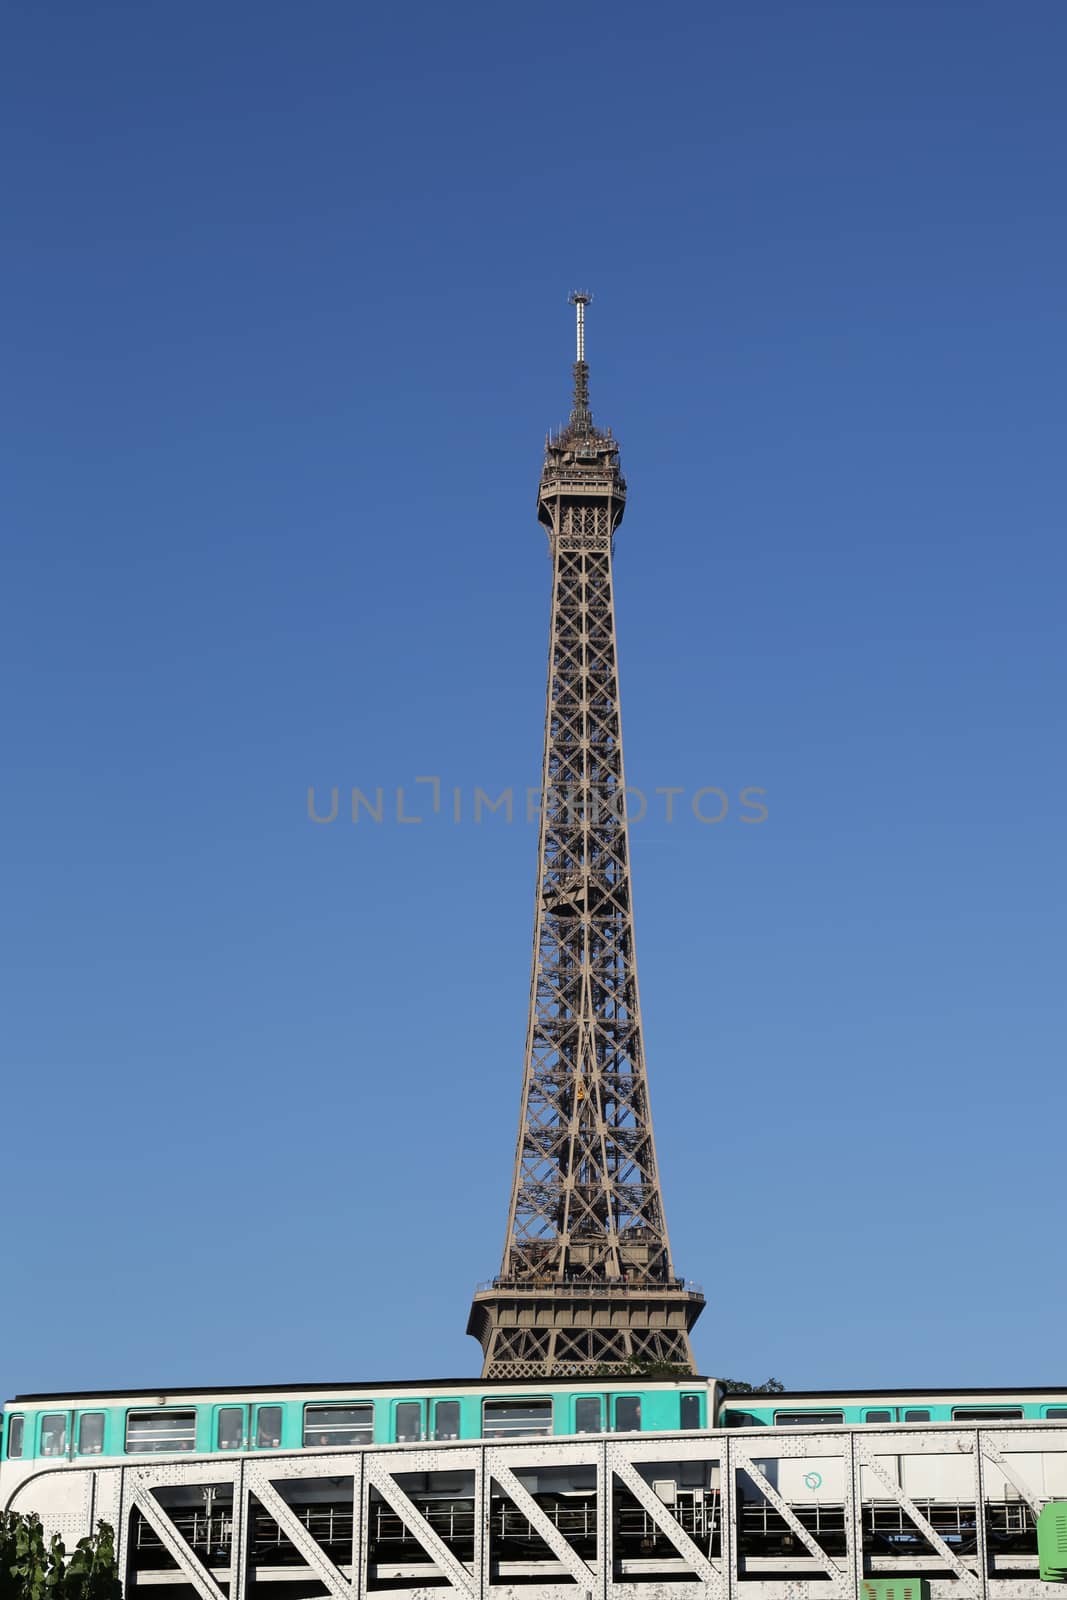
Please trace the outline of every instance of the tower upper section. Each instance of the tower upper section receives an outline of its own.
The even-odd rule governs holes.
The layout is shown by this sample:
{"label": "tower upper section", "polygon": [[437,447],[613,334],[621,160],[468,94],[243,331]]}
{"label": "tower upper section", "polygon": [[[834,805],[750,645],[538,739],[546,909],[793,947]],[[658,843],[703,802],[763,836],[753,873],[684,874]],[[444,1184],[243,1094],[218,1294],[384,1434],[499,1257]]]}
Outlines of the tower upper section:
{"label": "tower upper section", "polygon": [[548,434],[538,497],[538,518],[547,530],[553,554],[559,548],[579,548],[588,538],[590,548],[602,547],[605,539],[609,545],[625,511],[626,484],[621,472],[618,443],[609,429],[603,432],[594,425],[589,402],[589,371],[585,356],[585,310],[592,297],[584,291],[576,291],[570,298],[576,308],[577,346],[574,367],[574,401],[568,424],[559,434]]}

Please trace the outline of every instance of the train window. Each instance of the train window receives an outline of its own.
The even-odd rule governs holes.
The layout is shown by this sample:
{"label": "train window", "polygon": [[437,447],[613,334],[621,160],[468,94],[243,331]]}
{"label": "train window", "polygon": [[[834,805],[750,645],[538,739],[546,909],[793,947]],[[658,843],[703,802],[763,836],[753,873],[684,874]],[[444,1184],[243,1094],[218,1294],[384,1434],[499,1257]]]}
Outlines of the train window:
{"label": "train window", "polygon": [[9,1418],[7,1440],[7,1455],[9,1459],[18,1459],[22,1457],[23,1451],[24,1429],[24,1417],[20,1415],[13,1415]]}
{"label": "train window", "polygon": [[617,1396],[614,1403],[615,1417],[615,1430],[621,1432],[639,1431],[641,1427],[641,1403],[639,1398],[635,1396]]}
{"label": "train window", "polygon": [[196,1412],[188,1411],[129,1412],[127,1416],[126,1433],[126,1453],[167,1453],[194,1450],[196,1439]]}
{"label": "train window", "polygon": [[422,1439],[422,1411],[421,1402],[399,1402],[396,1407],[396,1442],[414,1442]]}
{"label": "train window", "polygon": [[867,1410],[865,1413],[865,1423],[872,1424],[888,1423],[892,1421],[892,1412],[888,1409],[881,1409],[877,1410]]}
{"label": "train window", "polygon": [[547,1400],[511,1400],[483,1402],[483,1436],[513,1438],[532,1437],[552,1434],[552,1401]]}
{"label": "train window", "polygon": [[832,1426],[843,1423],[843,1412],[839,1411],[808,1412],[802,1411],[775,1411],[774,1422],[776,1426],[794,1427],[803,1426]]}
{"label": "train window", "polygon": [[459,1438],[460,1406],[458,1401],[451,1400],[435,1402],[434,1409],[433,1439],[438,1440],[450,1440]]}
{"label": "train window", "polygon": [[903,1418],[904,1422],[929,1422],[931,1418],[930,1410],[926,1408],[919,1408],[917,1409],[906,1409],[903,1414]]}
{"label": "train window", "polygon": [[231,1450],[240,1449],[244,1441],[244,1407],[226,1407],[219,1410],[217,1420],[217,1449],[222,1450]]}
{"label": "train window", "polygon": [[371,1443],[373,1438],[373,1406],[368,1404],[346,1406],[305,1406],[303,1440],[304,1446],[339,1446]]}
{"label": "train window", "polygon": [[44,1414],[41,1423],[41,1456],[58,1456],[66,1453],[67,1445],[67,1413],[62,1413]]}
{"label": "train window", "polygon": [[103,1449],[105,1413],[99,1412],[82,1413],[79,1419],[77,1441],[77,1452],[82,1455],[101,1453]]}
{"label": "train window", "polygon": [[281,1442],[282,1418],[282,1407],[277,1405],[260,1405],[257,1411],[255,1441],[257,1448],[270,1448],[279,1446]]}
{"label": "train window", "polygon": [[1022,1407],[1010,1408],[954,1407],[952,1411],[952,1420],[965,1421],[982,1421],[1019,1420],[1023,1415]]}
{"label": "train window", "polygon": [[581,1396],[575,1400],[575,1433],[599,1433],[603,1431],[602,1412],[602,1401],[600,1396]]}
{"label": "train window", "polygon": [[699,1429],[701,1422],[700,1396],[695,1394],[682,1394],[680,1402],[680,1425],[683,1430],[690,1430]]}
{"label": "train window", "polygon": [[1067,1419],[1067,1407],[1061,1406],[1048,1406],[1045,1411],[1045,1415],[1047,1419]]}

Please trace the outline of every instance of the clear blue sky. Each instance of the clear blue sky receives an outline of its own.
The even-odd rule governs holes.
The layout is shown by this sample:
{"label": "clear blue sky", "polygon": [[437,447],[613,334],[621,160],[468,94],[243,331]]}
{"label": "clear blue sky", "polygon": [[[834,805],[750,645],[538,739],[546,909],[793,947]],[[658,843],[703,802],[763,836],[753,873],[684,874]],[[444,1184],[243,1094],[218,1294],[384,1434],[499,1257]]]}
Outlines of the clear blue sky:
{"label": "clear blue sky", "polygon": [[703,1371],[816,1385],[1065,1383],[1063,1230],[1064,716],[1067,10],[1060,0],[557,6],[21,1],[3,16],[4,660],[3,1390],[475,1373],[480,1352],[463,1334],[470,1290],[500,1262],[520,1084],[534,881],[535,829],[517,821],[310,824],[305,791],[404,786],[433,773],[464,794],[537,782],[550,567],[533,508],[543,435],[568,409],[571,287],[589,284],[593,411],[619,434],[632,498],[616,551],[628,773],[636,785],[767,789],[765,825],[650,816],[633,830],[638,942],[658,1143],[677,1265],[709,1292],[695,1347]]}

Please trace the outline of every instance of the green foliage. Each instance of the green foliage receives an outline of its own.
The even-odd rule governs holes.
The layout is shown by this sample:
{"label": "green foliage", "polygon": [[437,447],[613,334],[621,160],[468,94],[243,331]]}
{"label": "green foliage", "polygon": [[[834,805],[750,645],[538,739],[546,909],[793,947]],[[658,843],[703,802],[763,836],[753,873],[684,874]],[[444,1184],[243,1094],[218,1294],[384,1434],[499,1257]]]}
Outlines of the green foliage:
{"label": "green foliage", "polygon": [[785,1385],[779,1380],[775,1378],[769,1378],[759,1385],[754,1385],[745,1381],[723,1378],[719,1380],[721,1388],[731,1393],[772,1394],[785,1392]]}
{"label": "green foliage", "polygon": [[99,1522],[96,1533],[82,1538],[68,1558],[62,1538],[55,1534],[46,1542],[41,1521],[37,1514],[0,1513],[0,1600],[121,1600],[121,1587],[117,1575],[113,1529],[105,1522]]}
{"label": "green foliage", "polygon": [[644,1360],[631,1360],[613,1364],[603,1364],[593,1369],[590,1377],[607,1379],[623,1377],[642,1377],[652,1379],[683,1379],[692,1376],[689,1368],[683,1364],[648,1359]]}

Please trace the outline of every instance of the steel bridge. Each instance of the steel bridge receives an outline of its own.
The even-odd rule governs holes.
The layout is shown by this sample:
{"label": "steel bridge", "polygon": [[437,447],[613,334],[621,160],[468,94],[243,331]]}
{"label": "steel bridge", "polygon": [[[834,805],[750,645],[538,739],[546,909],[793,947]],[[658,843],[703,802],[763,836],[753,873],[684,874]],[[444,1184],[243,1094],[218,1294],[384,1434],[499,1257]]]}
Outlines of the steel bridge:
{"label": "steel bridge", "polygon": [[14,1510],[39,1510],[47,1526],[76,1538],[102,1517],[116,1527],[127,1598],[157,1586],[203,1600],[300,1599],[358,1600],[380,1594],[396,1600],[519,1600],[737,1600],[859,1600],[865,1578],[922,1578],[926,1594],[980,1600],[1035,1600],[1050,1593],[1038,1574],[1034,1520],[1047,1500],[1067,1497],[1067,1423],[1009,1425],[742,1430],[638,1436],[424,1444],[52,1468],[29,1476],[9,1501]]}

